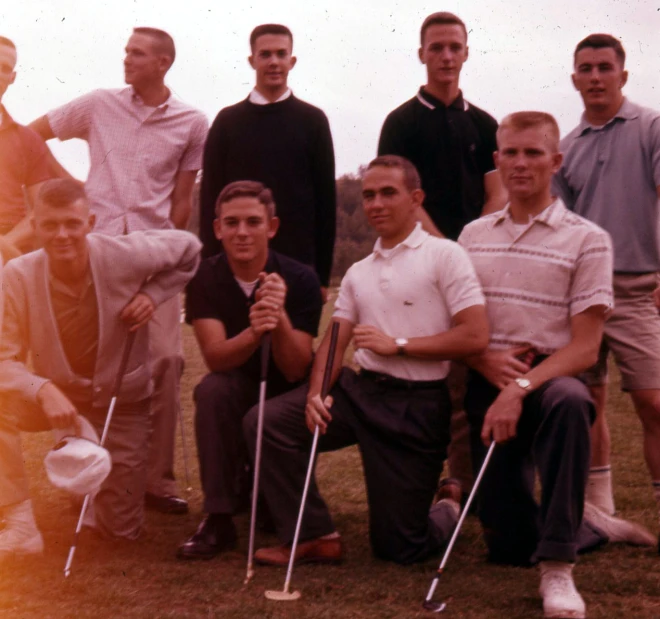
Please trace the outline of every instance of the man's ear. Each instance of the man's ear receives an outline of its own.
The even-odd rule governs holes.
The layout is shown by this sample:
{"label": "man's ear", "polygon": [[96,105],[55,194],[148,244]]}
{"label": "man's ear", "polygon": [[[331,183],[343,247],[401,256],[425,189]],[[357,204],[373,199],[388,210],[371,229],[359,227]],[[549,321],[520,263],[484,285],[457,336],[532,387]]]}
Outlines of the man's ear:
{"label": "man's ear", "polygon": [[620,85],[620,89],[621,89],[626,85],[628,78],[628,71],[626,70],[625,69],[622,73],[622,77]]}
{"label": "man's ear", "polygon": [[90,213],[88,221],[90,230],[93,230],[96,222],[96,216],[94,213]]}
{"label": "man's ear", "polygon": [[214,234],[216,238],[216,239],[221,240],[222,238],[222,228],[221,219],[217,218],[213,220],[213,224]]}
{"label": "man's ear", "polygon": [[493,154],[493,160],[496,168],[499,170],[499,152],[497,151],[496,150]]}
{"label": "man's ear", "polygon": [[249,56],[248,57],[248,61],[252,69],[255,69],[254,62],[254,58],[252,54]]}
{"label": "man's ear", "polygon": [[423,47],[420,47],[418,50],[418,55],[419,59],[422,64],[426,64],[425,63],[423,52]]}
{"label": "man's ear", "polygon": [[297,62],[297,57],[295,56],[291,56],[290,59],[290,64],[289,68],[290,70],[294,68]]}
{"label": "man's ear", "polygon": [[421,207],[424,201],[425,195],[424,191],[420,188],[421,189],[416,189],[412,191],[411,195],[413,204],[417,207]]}
{"label": "man's ear", "polygon": [[272,239],[276,234],[279,228],[280,224],[280,220],[276,215],[270,218],[268,225],[268,234],[267,232],[268,239]]}

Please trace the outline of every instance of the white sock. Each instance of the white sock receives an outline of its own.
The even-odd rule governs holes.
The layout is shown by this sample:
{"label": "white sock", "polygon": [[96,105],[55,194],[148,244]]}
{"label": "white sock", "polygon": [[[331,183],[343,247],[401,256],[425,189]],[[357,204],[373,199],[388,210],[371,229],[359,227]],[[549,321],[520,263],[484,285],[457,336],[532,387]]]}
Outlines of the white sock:
{"label": "white sock", "polygon": [[3,515],[6,522],[6,528],[19,530],[30,533],[38,531],[33,512],[31,500],[28,500],[5,507],[3,511]]}
{"label": "white sock", "polygon": [[615,509],[612,486],[612,480],[611,465],[592,467],[589,472],[585,496],[585,500],[612,516],[615,512]]}
{"label": "white sock", "polygon": [[658,515],[660,520],[660,480],[653,480],[652,484],[653,488],[654,497],[655,497],[658,507]]}

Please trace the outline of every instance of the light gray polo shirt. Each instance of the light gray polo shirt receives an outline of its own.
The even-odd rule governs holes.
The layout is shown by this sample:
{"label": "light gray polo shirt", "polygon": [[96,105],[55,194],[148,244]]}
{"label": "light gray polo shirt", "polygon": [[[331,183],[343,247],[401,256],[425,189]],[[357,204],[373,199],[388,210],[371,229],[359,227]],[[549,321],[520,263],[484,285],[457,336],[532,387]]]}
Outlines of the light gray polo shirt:
{"label": "light gray polo shirt", "polygon": [[610,233],[614,248],[614,272],[640,273],[660,271],[660,257],[657,240],[658,204],[657,188],[660,184],[660,113],[625,100],[613,119],[601,128],[592,127],[583,116],[580,124],[561,141],[560,148],[564,155],[562,167],[553,179],[553,193],[561,198],[569,209],[596,223]]}

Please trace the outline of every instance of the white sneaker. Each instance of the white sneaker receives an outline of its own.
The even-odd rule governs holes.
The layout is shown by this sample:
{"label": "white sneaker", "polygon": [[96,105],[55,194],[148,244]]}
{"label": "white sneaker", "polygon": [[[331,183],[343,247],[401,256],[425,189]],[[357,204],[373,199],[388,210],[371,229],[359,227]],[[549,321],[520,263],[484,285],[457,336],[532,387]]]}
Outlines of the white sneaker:
{"label": "white sneaker", "polygon": [[586,607],[584,601],[575,587],[572,576],[573,564],[564,562],[545,561],[540,562],[541,580],[539,590],[543,600],[544,617],[548,619],[584,619],[586,615]]}
{"label": "white sneaker", "polygon": [[0,560],[11,556],[20,555],[24,555],[39,554],[43,553],[44,545],[42,536],[38,529],[30,531],[14,528],[5,528],[0,534]]}
{"label": "white sneaker", "polygon": [[591,503],[585,502],[584,509],[584,519],[606,534],[610,542],[620,542],[638,546],[655,546],[657,542],[657,538],[647,529],[643,526],[608,514]]}

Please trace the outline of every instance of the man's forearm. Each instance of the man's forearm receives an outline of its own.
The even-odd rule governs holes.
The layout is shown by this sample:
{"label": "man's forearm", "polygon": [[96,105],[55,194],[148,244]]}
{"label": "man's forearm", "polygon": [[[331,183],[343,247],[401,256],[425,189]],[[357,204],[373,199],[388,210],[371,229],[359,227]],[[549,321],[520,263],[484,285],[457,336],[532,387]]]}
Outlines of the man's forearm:
{"label": "man's forearm", "polygon": [[260,340],[255,335],[252,329],[249,327],[236,336],[218,343],[208,342],[204,343],[200,342],[201,347],[204,359],[209,370],[213,372],[224,372],[239,368],[247,362],[260,345]]}
{"label": "man's forearm", "polygon": [[284,314],[277,328],[272,331],[272,353],[275,363],[287,380],[293,382],[304,379],[312,359],[311,336],[295,330],[286,314]]}
{"label": "man's forearm", "polygon": [[192,210],[192,202],[190,198],[186,199],[181,199],[176,202],[173,202],[170,214],[170,220],[176,229],[185,230],[187,229],[188,224]]}

